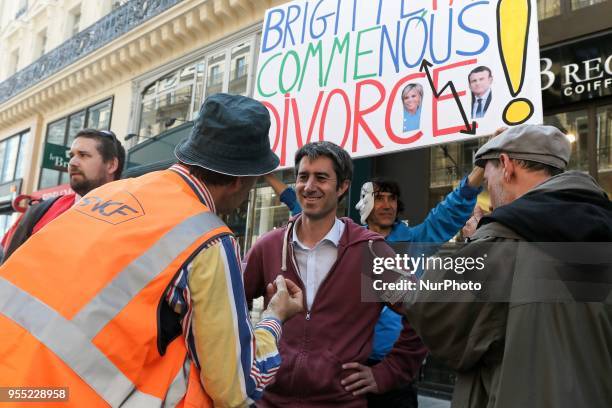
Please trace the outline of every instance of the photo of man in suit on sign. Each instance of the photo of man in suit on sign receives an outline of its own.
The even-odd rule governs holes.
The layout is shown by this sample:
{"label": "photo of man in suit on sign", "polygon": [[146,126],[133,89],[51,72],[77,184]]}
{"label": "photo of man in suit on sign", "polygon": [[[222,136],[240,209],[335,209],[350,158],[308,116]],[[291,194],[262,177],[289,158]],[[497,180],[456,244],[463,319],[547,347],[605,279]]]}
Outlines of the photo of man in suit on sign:
{"label": "photo of man in suit on sign", "polygon": [[471,113],[473,119],[482,118],[484,117],[491,102],[492,97],[491,86],[493,79],[490,68],[484,66],[478,66],[469,73],[468,80],[470,89],[472,94]]}

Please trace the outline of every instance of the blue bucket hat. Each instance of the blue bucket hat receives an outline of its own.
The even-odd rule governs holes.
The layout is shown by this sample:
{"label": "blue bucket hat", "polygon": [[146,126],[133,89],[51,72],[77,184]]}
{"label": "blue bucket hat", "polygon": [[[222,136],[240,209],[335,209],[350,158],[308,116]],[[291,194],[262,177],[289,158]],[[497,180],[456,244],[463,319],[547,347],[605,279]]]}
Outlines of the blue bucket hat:
{"label": "blue bucket hat", "polygon": [[190,136],[177,145],[175,149],[175,157],[185,164],[197,166],[223,174],[235,176],[257,176],[269,173],[279,165],[279,158],[271,151],[269,138],[270,118],[267,108],[261,103],[251,98],[238,95],[218,93],[207,98],[201,106],[198,118],[195,122]]}

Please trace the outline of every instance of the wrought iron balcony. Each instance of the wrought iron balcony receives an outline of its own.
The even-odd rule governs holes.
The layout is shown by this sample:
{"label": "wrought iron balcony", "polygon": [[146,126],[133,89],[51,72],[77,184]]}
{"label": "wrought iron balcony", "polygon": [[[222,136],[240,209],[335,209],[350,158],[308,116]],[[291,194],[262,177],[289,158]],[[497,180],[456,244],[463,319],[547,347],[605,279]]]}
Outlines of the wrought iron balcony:
{"label": "wrought iron balcony", "polygon": [[0,104],[10,99],[21,92],[38,83],[96,50],[116,39],[143,23],[181,2],[183,0],[130,0],[105,16],[92,25],[73,36],[56,48],[45,54],[31,64],[0,83]]}

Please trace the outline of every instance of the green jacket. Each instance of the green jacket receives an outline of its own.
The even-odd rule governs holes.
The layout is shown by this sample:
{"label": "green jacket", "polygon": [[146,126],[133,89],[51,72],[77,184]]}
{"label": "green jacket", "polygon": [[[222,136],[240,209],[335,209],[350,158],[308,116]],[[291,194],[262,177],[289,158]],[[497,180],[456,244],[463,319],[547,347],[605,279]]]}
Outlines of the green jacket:
{"label": "green jacket", "polygon": [[[612,282],[610,242],[584,245],[576,243],[535,244],[529,243],[515,231],[494,218],[479,227],[471,242],[452,257],[478,257],[487,254],[485,269],[478,273],[467,272],[459,276],[453,271],[426,270],[423,280],[441,281],[445,279],[474,280],[482,284],[482,291],[445,292],[415,291],[406,297],[402,307],[405,315],[432,353],[458,372],[451,408],[477,407],[496,408],[539,407],[562,408],[612,407]],[[562,191],[561,200],[571,199],[572,193],[592,195],[600,208],[599,221],[606,223],[604,231],[612,231],[612,213],[609,201],[598,198],[603,192],[589,176],[568,172],[550,179],[530,191],[525,199],[542,198],[541,194]],[[547,195],[542,208],[549,208],[548,214],[541,214],[542,223],[548,230],[558,228],[559,237],[568,232],[561,216],[554,219],[556,198],[547,203]],[[581,258],[579,263],[563,268],[551,261],[550,251],[555,251],[553,259],[573,252]],[[573,214],[580,226],[589,222],[590,210]],[[521,203],[517,203],[515,214],[521,214]],[[574,207],[583,205],[582,199],[572,203]],[[603,257],[608,268],[600,269]],[[529,204],[527,212],[538,206]]]}

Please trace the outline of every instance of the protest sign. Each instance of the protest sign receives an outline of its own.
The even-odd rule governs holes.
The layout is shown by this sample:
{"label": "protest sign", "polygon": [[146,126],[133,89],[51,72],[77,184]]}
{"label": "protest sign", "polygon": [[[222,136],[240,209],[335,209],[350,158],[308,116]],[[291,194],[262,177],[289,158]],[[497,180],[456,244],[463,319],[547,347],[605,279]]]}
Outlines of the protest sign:
{"label": "protest sign", "polygon": [[472,1],[468,0],[298,0],[269,9],[264,19],[254,96],[268,107],[272,120],[271,134],[272,148],[281,157],[281,167],[290,166],[294,152],[306,142],[321,140],[332,141],[347,149],[354,158],[468,139],[491,134],[499,127],[542,122],[536,5],[535,0]]}

